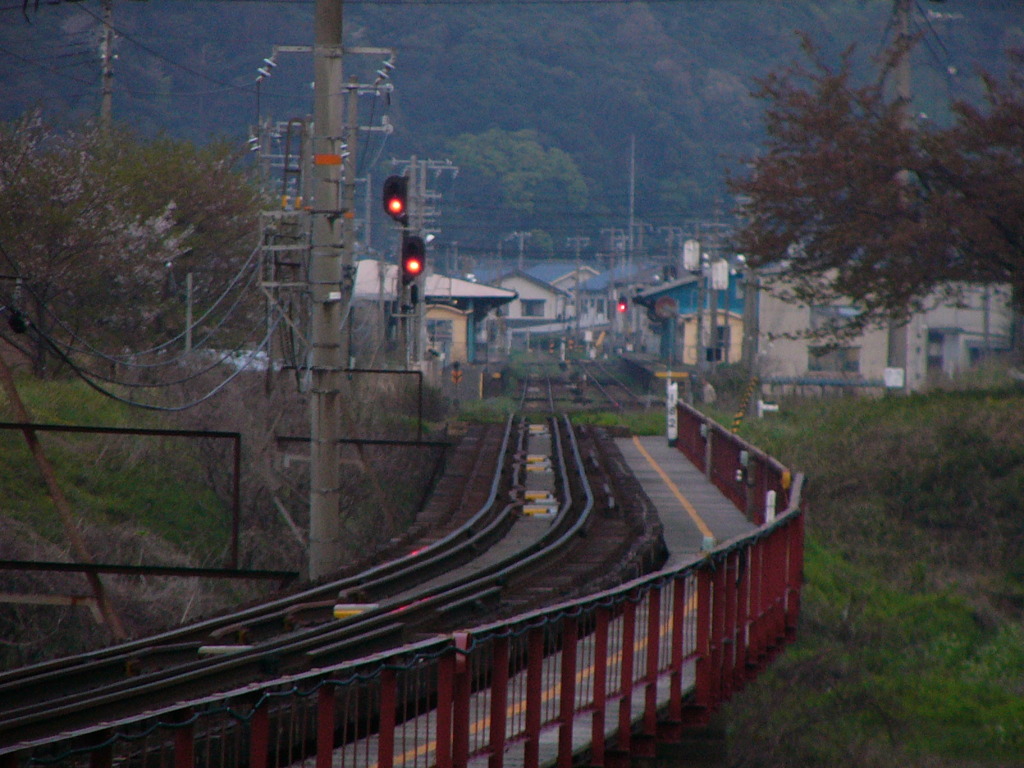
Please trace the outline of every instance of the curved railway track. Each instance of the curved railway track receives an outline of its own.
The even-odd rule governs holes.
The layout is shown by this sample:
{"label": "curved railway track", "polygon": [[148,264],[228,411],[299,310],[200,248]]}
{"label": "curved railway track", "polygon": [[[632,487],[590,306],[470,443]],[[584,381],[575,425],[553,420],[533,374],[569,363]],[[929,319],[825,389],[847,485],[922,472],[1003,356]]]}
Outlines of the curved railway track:
{"label": "curved railway track", "polygon": [[[466,435],[430,503],[404,537],[395,541],[379,563],[267,603],[139,641],[0,674],[0,747],[175,701],[395,647],[423,633],[448,631],[466,623],[514,613],[587,589],[587,585],[625,578],[659,564],[660,541],[651,518],[642,511],[630,516],[614,499],[621,490],[607,441],[590,432],[578,436],[567,418],[509,419],[504,426],[481,429]],[[556,404],[554,389],[546,385],[546,405]]]}

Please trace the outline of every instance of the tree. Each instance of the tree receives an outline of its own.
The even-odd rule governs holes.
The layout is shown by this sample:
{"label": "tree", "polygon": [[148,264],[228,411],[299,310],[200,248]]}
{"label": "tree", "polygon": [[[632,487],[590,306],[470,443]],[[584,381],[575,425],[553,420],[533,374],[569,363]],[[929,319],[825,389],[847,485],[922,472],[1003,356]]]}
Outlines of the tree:
{"label": "tree", "polygon": [[178,260],[197,253],[221,276],[236,269],[252,247],[238,248],[243,232],[253,233],[259,197],[233,169],[222,151],[156,142],[146,145],[122,131],[103,131],[94,127],[57,134],[34,113],[0,127],[0,257],[6,279],[0,286],[0,300],[10,317],[14,312],[30,321],[36,373],[44,373],[50,342],[120,353],[149,343],[168,312],[178,312],[179,298],[168,293],[169,270]]}
{"label": "tree", "polygon": [[810,66],[794,66],[761,80],[757,95],[768,102],[765,117],[768,148],[751,160],[749,176],[730,179],[731,189],[740,196],[745,221],[735,240],[753,266],[770,270],[791,299],[811,304],[853,303],[862,311],[851,317],[846,330],[855,331],[883,321],[904,319],[937,295],[955,293],[958,281],[1005,281],[1014,284],[1018,305],[1024,293],[1024,140],[1022,91],[989,80],[989,113],[963,103],[956,105],[957,122],[949,129],[924,129],[909,123],[899,102],[887,98],[884,77],[869,85],[854,84],[853,50],[849,48],[835,68],[829,67],[805,39]]}
{"label": "tree", "polygon": [[[954,104],[957,123],[949,130],[924,137],[923,143],[929,164],[925,171],[934,219],[945,224],[949,241],[956,244],[957,267],[971,279],[1011,283],[1018,309],[1024,308],[1024,78],[1012,72],[1004,84],[986,75],[987,111],[966,102]],[[1024,53],[1010,56],[1018,66],[1024,61]]]}
{"label": "tree", "polygon": [[510,132],[492,129],[480,134],[463,134],[449,143],[453,159],[460,168],[460,195],[463,201],[462,212],[464,216],[491,221],[502,211],[511,212],[516,218],[501,222],[487,233],[485,241],[494,242],[503,230],[539,228],[542,222],[577,214],[586,208],[588,201],[587,183],[570,156],[558,148],[544,146],[536,132],[529,130]]}

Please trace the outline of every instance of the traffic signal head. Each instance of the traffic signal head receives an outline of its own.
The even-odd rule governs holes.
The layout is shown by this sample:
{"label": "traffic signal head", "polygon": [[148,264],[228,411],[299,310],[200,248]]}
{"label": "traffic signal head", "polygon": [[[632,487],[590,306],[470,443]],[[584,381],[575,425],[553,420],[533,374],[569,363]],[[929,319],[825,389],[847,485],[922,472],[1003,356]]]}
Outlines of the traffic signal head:
{"label": "traffic signal head", "polygon": [[385,179],[383,187],[383,204],[385,212],[393,219],[399,222],[404,226],[408,220],[407,205],[408,179],[403,176],[392,175]]}
{"label": "traffic signal head", "polygon": [[625,313],[628,309],[628,303],[626,297],[620,295],[617,304],[617,313]]}
{"label": "traffic signal head", "polygon": [[424,240],[417,236],[405,236],[402,241],[401,266],[401,275],[403,284],[409,284],[424,272],[426,257]]}

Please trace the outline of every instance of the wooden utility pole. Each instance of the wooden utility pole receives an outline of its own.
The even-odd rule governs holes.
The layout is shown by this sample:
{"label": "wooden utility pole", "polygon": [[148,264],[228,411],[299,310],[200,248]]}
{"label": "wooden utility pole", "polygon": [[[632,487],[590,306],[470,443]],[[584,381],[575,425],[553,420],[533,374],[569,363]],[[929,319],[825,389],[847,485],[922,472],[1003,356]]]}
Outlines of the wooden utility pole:
{"label": "wooden utility pole", "polygon": [[343,9],[341,0],[316,0],[314,15],[314,56],[313,215],[310,284],[312,303],[312,351],[309,577],[315,580],[336,570],[341,566],[340,471],[341,374],[348,357],[347,338],[343,325],[349,313],[353,286],[352,253],[347,249],[342,229],[343,217],[353,215],[353,210],[342,210],[341,186],[344,158],[343,145]]}

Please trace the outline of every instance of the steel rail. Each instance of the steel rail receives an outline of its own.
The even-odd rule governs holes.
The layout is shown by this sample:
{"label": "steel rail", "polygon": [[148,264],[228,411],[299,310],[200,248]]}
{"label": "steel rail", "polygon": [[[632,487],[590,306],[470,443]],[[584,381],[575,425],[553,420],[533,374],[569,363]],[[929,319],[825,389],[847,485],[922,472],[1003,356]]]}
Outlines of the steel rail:
{"label": "steel rail", "polygon": [[625,392],[632,402],[640,406],[645,406],[644,400],[633,391],[629,386],[613,373],[607,365],[597,361],[592,361],[587,363],[579,362],[577,364],[583,376],[587,377],[609,402],[619,411],[624,411],[626,406],[612,395],[607,385],[598,379],[589,369],[595,369],[612,381],[614,386]]}
{"label": "steel rail", "polygon": [[83,685],[94,685],[97,679],[123,678],[136,673],[142,662],[168,657],[176,659],[184,654],[193,653],[206,639],[239,627],[252,628],[261,624],[280,623],[290,612],[312,604],[329,601],[332,607],[339,594],[364,586],[373,579],[406,577],[420,563],[436,563],[439,553],[455,553],[459,549],[452,544],[460,539],[472,540],[472,531],[482,526],[490,515],[498,513],[496,502],[502,486],[502,479],[515,453],[509,449],[513,432],[513,419],[511,415],[506,421],[501,442],[498,465],[492,477],[487,499],[472,517],[459,528],[405,556],[383,562],[350,576],[335,580],[240,611],[206,620],[137,640],[71,657],[52,660],[0,674],[0,699],[6,704],[0,716],[0,739],[6,728],[6,719],[20,701],[30,701],[37,707],[46,705],[38,701],[43,686],[57,684],[67,691]]}
{"label": "steel rail", "polygon": [[[450,583],[425,589],[399,601],[391,600],[343,622],[297,631],[210,661],[196,661],[115,683],[99,691],[87,691],[8,712],[0,723],[0,741],[5,732],[69,727],[100,705],[104,718],[139,705],[152,706],[194,692],[197,686],[221,688],[289,669],[299,670],[313,663],[336,661],[345,654],[363,654],[401,643],[407,628],[421,628],[445,613],[449,606],[501,593],[512,580],[533,572],[546,556],[550,558],[585,529],[594,502],[571,426],[566,418],[564,428],[554,422],[555,456],[563,489],[567,492],[571,481],[566,459],[570,459],[574,468],[572,485],[583,490],[584,500],[574,515],[565,514],[573,505],[565,498],[558,520],[542,537],[491,566]],[[397,574],[381,572],[381,582],[394,582]],[[498,523],[492,521],[479,535],[492,534]],[[470,545],[479,544],[479,537],[467,539]],[[194,653],[195,647],[184,647],[184,654]],[[371,590],[374,586],[363,581],[362,588]],[[412,579],[413,573],[402,573]]]}

